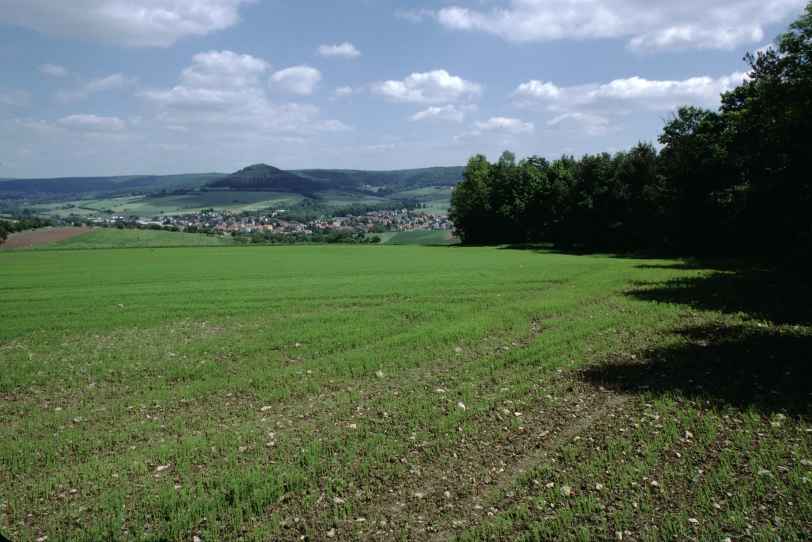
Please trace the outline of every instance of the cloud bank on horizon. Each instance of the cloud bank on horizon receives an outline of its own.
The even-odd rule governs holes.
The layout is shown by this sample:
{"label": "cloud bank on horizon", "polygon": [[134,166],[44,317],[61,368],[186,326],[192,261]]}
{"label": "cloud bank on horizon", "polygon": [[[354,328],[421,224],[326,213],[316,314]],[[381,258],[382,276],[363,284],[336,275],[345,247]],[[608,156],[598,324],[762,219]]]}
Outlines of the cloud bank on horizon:
{"label": "cloud bank on horizon", "polygon": [[638,0],[541,0],[447,1],[437,0],[323,3],[317,1],[209,0],[0,0],[0,30],[6,38],[0,52],[5,71],[0,87],[0,177],[230,171],[259,160],[283,167],[393,168],[461,164],[473,153],[496,154],[507,147],[520,154],[558,155],[622,149],[641,140],[654,141],[665,117],[682,104],[717,107],[720,95],[747,78],[743,53],[765,47],[803,9],[806,0],[685,0],[679,3]]}

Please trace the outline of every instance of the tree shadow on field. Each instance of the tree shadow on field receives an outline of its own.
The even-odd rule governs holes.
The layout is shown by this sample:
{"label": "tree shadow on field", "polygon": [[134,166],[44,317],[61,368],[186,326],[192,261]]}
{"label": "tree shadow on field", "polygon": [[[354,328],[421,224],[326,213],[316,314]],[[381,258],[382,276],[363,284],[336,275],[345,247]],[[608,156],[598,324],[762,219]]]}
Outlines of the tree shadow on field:
{"label": "tree shadow on field", "polygon": [[[738,270],[717,266],[714,272],[701,276],[682,277],[659,283],[635,283],[636,288],[627,294],[639,300],[685,304],[697,310],[711,310],[731,314],[743,314],[751,318],[777,324],[812,325],[812,285],[809,280],[795,272],[756,269]],[[676,264],[672,265],[641,265],[637,268],[708,269],[708,265],[696,264]]]}
{"label": "tree shadow on field", "polygon": [[[513,243],[498,246],[499,250],[529,251],[544,254],[557,254],[573,256],[600,256],[623,259],[652,260],[677,259],[681,257],[680,254],[672,251],[665,252],[639,251],[630,251],[614,250],[610,248],[600,249],[574,246],[566,247],[560,246],[553,243]],[[479,246],[494,246],[491,244],[485,244]],[[466,246],[475,246],[473,245],[463,245]]]}
{"label": "tree shadow on field", "polygon": [[747,269],[718,271],[705,275],[674,279],[659,283],[639,283],[627,295],[640,300],[683,304],[700,311],[716,311],[739,316],[734,323],[724,323],[729,319],[721,318],[718,323],[684,326],[672,331],[674,341],[642,353],[639,357],[645,361],[609,361],[584,370],[582,375],[587,382],[625,393],[677,394],[685,397],[706,400],[716,405],[745,409],[752,408],[764,414],[779,412],[812,420],[812,290],[807,278],[788,272]]}
{"label": "tree shadow on field", "polygon": [[812,335],[747,326],[716,326],[709,325],[683,328],[675,332],[686,341],[678,345],[658,348],[645,353],[643,362],[627,361],[606,363],[588,368],[582,373],[585,380],[593,384],[624,393],[676,394],[691,398],[706,400],[720,406],[732,406],[743,410],[753,408],[762,413],[784,412],[790,415],[808,418],[812,417],[812,372],[809,358],[812,351]]}

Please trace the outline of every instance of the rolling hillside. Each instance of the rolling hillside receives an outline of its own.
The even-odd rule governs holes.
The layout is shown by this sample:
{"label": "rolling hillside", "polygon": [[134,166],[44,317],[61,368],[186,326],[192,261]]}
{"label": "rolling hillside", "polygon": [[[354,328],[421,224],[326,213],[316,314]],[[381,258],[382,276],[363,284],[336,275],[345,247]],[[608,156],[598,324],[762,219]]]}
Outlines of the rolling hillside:
{"label": "rolling hillside", "polygon": [[41,179],[0,179],[0,199],[83,199],[130,194],[156,193],[161,191],[188,190],[197,189],[224,176],[219,173],[204,173],[202,174],[190,174],[155,176],[72,177]]}
{"label": "rolling hillside", "polygon": [[239,212],[276,208],[294,209],[303,206],[302,210],[312,212],[316,209],[339,209],[357,205],[389,208],[410,200],[419,202],[433,212],[443,213],[448,209],[452,187],[462,179],[463,167],[442,167],[389,171],[337,170],[303,170],[287,171],[265,164],[254,164],[231,174],[213,173],[160,176],[80,177],[45,179],[0,179],[0,208],[16,212],[27,209],[41,216],[66,218],[74,216],[87,217],[116,214],[147,217],[198,212],[206,208]]}
{"label": "rolling hillside", "polygon": [[206,186],[210,188],[238,191],[266,191],[298,193],[304,195],[311,195],[320,190],[329,189],[329,184],[325,182],[318,182],[293,172],[289,172],[264,164],[254,164],[239,171],[210,183]]}
{"label": "rolling hillside", "polygon": [[463,167],[441,167],[406,170],[383,171],[343,170],[303,170],[285,171],[266,164],[256,164],[208,184],[209,188],[224,188],[232,190],[267,190],[279,192],[290,192],[307,195],[326,190],[356,191],[365,193],[384,194],[435,186],[452,187],[462,178]]}
{"label": "rolling hillside", "polygon": [[383,188],[393,191],[400,191],[435,186],[454,186],[462,179],[463,167],[433,167],[417,169],[384,171],[340,170],[301,170],[294,173],[319,181],[344,188]]}
{"label": "rolling hillside", "polygon": [[153,195],[162,193],[204,190],[253,191],[268,191],[312,197],[320,192],[335,190],[382,195],[434,186],[451,187],[461,180],[463,167],[439,167],[404,170],[382,171],[342,170],[301,170],[285,171],[266,164],[254,164],[232,174],[213,173],[154,176],[72,177],[44,179],[0,179],[0,200],[27,200],[52,201],[83,200],[132,195]]}

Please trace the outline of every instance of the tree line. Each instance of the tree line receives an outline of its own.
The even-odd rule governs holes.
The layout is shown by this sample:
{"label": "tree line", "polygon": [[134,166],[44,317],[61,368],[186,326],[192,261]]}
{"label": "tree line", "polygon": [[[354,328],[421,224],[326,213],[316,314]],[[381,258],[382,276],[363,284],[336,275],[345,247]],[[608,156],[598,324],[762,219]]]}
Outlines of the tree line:
{"label": "tree line", "polygon": [[508,151],[494,164],[481,155],[470,158],[461,183],[453,190],[450,214],[458,236],[467,244],[550,242],[562,247],[590,249],[664,251],[698,254],[750,255],[810,260],[812,241],[812,177],[810,173],[812,121],[812,2],[801,17],[769,49],[744,57],[751,69],[745,82],[722,96],[719,110],[681,107],[665,125],[659,137],[660,148],[643,142],[624,152],[587,155],[580,158],[568,156],[552,161],[536,156],[519,161]]}

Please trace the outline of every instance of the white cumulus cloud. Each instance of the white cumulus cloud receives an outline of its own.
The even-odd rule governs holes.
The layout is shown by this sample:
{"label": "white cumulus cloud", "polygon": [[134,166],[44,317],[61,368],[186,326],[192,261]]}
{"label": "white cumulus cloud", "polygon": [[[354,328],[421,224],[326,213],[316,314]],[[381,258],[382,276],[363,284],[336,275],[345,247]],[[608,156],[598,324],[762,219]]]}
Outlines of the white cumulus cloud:
{"label": "white cumulus cloud", "polygon": [[221,51],[212,51],[196,54],[193,58],[193,64],[182,71],[181,78],[182,84],[189,87],[202,88],[241,88],[260,84],[260,77],[270,69],[270,64],[264,60],[247,54],[240,54],[227,50]]}
{"label": "white cumulus cloud", "polygon": [[520,84],[512,95],[518,105],[541,105],[552,111],[559,111],[583,107],[601,108],[632,107],[654,110],[667,111],[682,105],[714,106],[719,104],[720,93],[730,90],[742,82],[748,75],[743,72],[738,72],[720,77],[701,76],[693,77],[682,80],[652,80],[636,76],[618,79],[608,82],[565,87],[559,87],[553,83],[533,80]]}
{"label": "white cumulus cloud", "polygon": [[190,36],[201,36],[233,26],[239,19],[239,7],[254,0],[0,0],[0,22],[22,26],[52,35],[104,41],[125,46],[169,46],[182,38]]}
{"label": "white cumulus cloud", "polygon": [[352,59],[360,57],[361,53],[352,43],[346,42],[339,44],[329,44],[321,45],[318,49],[318,55],[325,57],[334,57]]}
{"label": "white cumulus cloud", "polygon": [[199,109],[205,112],[234,112],[238,109],[249,110],[264,100],[261,77],[269,70],[270,64],[255,56],[226,51],[210,51],[194,55],[192,64],[183,70],[178,84],[168,89],[151,90],[141,93],[145,98],[175,113],[187,112]]}
{"label": "white cumulus cloud", "polygon": [[801,12],[807,0],[683,0],[678,2],[642,0],[511,0],[505,4],[486,10],[457,6],[444,7],[433,15],[439,23],[448,28],[467,31],[478,31],[494,34],[510,41],[525,42],[570,39],[588,39],[617,38],[627,40],[629,47],[641,51],[690,48],[709,49],[731,49],[742,44],[763,41],[766,25],[779,22]]}
{"label": "white cumulus cloud", "polygon": [[478,97],[482,92],[482,87],[477,83],[466,80],[458,76],[452,75],[443,69],[428,72],[414,73],[402,80],[389,80],[373,84],[372,91],[392,101],[401,102],[434,104],[447,103]]}
{"label": "white cumulus cloud", "polygon": [[739,72],[718,77],[700,76],[679,80],[652,80],[637,76],[612,80],[606,83],[595,83],[571,86],[559,86],[551,82],[533,80],[520,84],[512,94],[516,106],[549,112],[553,117],[546,123],[548,128],[580,132],[593,136],[602,135],[623,124],[619,118],[636,113],[656,113],[660,115],[684,105],[715,107],[719,105],[721,93],[731,90],[747,78],[747,74]]}
{"label": "white cumulus cloud", "polygon": [[530,80],[530,81],[520,84],[514,93],[514,96],[536,99],[555,99],[559,97],[561,93],[561,89],[553,83],[536,80]]}
{"label": "white cumulus cloud", "polygon": [[210,51],[195,55],[192,64],[182,71],[178,84],[170,88],[144,91],[140,95],[158,109],[158,119],[167,126],[200,127],[223,130],[242,136],[249,134],[282,134],[286,133],[305,134],[345,131],[351,128],[336,120],[320,118],[319,108],[313,105],[294,103],[276,103],[269,98],[265,81],[271,65],[266,61],[255,56],[227,51]]}
{"label": "white cumulus cloud", "polygon": [[628,100],[640,100],[649,102],[655,108],[669,108],[683,100],[695,102],[701,104],[712,104],[718,101],[721,93],[731,89],[742,82],[747,75],[743,73],[735,73],[730,75],[717,78],[706,76],[693,77],[683,80],[650,80],[636,76],[626,79],[618,79],[602,85],[587,93],[587,98],[597,100],[605,99]]}
{"label": "white cumulus cloud", "polygon": [[311,95],[322,78],[320,71],[309,66],[294,66],[275,72],[271,77],[271,85],[275,88],[298,95]]}

